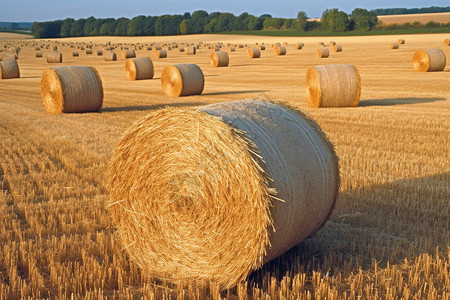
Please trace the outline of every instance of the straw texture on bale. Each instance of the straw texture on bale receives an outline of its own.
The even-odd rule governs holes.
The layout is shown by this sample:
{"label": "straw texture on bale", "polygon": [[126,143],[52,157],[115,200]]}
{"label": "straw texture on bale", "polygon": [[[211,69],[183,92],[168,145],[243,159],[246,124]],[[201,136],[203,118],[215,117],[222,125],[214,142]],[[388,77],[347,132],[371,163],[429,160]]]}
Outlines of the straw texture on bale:
{"label": "straw texture on bale", "polygon": [[210,105],[198,108],[167,108],[154,112],[135,123],[124,133],[116,148],[111,161],[109,175],[110,204],[108,208],[121,237],[124,248],[145,274],[181,284],[191,281],[204,283],[211,281],[217,283],[221,289],[231,288],[247,277],[249,273],[282,254],[321,228],[331,213],[338,193],[339,177],[337,158],[332,146],[317,124],[302,112],[279,104],[258,100],[244,100]]}
{"label": "straw texture on bale", "polygon": [[106,61],[115,61],[117,60],[117,56],[115,52],[110,51],[106,51],[108,52],[105,52],[104,59]]}
{"label": "straw texture on bale", "polygon": [[49,51],[47,54],[47,63],[62,63],[62,53],[61,53],[54,51]]}
{"label": "straw texture on bale", "polygon": [[166,58],[167,56],[167,51],[164,49],[159,49],[161,50],[156,50],[155,53],[156,58]]}
{"label": "straw texture on bale", "polygon": [[5,79],[20,78],[20,72],[19,67],[17,61],[13,58],[6,58],[1,61],[0,62],[0,79]]}
{"label": "straw texture on bale", "polygon": [[215,52],[211,53],[210,60],[211,65],[214,67],[225,67],[229,65],[229,57],[227,52],[225,51],[213,51]]}
{"label": "straw texture on bale", "polygon": [[394,42],[390,44],[390,49],[399,49],[399,45],[398,42]]}
{"label": "straw texture on bale", "polygon": [[103,89],[101,80],[95,68],[86,66],[62,66],[44,69],[41,79],[41,94],[45,108],[50,113],[56,114],[61,113],[70,113],[95,112],[101,109],[103,101]]}
{"label": "straw texture on bale", "polygon": [[431,48],[431,49],[420,50],[416,51],[414,55],[412,60],[414,69],[417,72],[424,72],[443,71],[446,65],[446,57],[443,51],[440,49]]}
{"label": "straw texture on bale", "polygon": [[124,50],[122,54],[122,57],[125,59],[131,58],[135,58],[136,56],[135,51],[131,49],[127,50]]}
{"label": "straw texture on bale", "polygon": [[320,58],[328,58],[329,56],[329,49],[325,47],[320,47],[319,49],[318,47],[316,54],[317,52],[317,57]]}
{"label": "straw texture on bale", "polygon": [[150,58],[146,57],[140,57],[138,58],[133,58],[127,59],[125,65],[126,75],[129,80],[133,80],[152,79],[154,75],[154,68],[153,63]]}
{"label": "straw texture on bale", "polygon": [[176,97],[180,96],[197,95],[201,94],[203,90],[204,86],[204,76],[202,70],[197,65],[193,64],[173,64],[165,67],[162,72],[161,77],[161,83],[163,90],[166,95]]}
{"label": "straw texture on bale", "polygon": [[274,48],[275,54],[279,56],[280,55],[286,55],[286,47],[282,46],[278,46]]}
{"label": "straw texture on bale", "polygon": [[251,48],[247,48],[247,53],[250,59],[251,58],[259,58],[261,55],[261,53],[258,47],[249,47]]}
{"label": "straw texture on bale", "polygon": [[196,53],[196,49],[198,49],[194,46],[188,46],[187,49],[187,51],[186,51],[188,55],[195,55]]}
{"label": "straw texture on bale", "polygon": [[340,45],[333,45],[333,51],[336,52],[342,52],[342,46]]}
{"label": "straw texture on bale", "polygon": [[361,80],[358,70],[353,65],[339,64],[332,64],[328,65],[319,65],[311,67],[307,70],[306,77],[307,100],[309,107],[347,107],[358,106],[361,92]]}

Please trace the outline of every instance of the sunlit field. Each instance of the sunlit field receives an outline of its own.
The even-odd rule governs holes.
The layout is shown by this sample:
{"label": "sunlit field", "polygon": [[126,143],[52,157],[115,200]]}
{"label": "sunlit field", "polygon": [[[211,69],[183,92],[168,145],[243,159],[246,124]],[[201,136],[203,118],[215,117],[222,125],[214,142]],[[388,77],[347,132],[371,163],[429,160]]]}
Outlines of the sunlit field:
{"label": "sunlit field", "polygon": [[[0,299],[34,298],[75,299],[124,298],[143,299],[221,299],[450,299],[450,47],[443,44],[450,34],[354,37],[279,37],[216,35],[200,35],[153,37],[100,37],[47,40],[22,39],[19,35],[0,34],[0,50],[7,51],[11,46],[21,47],[19,55],[20,78],[0,80]],[[213,282],[205,286],[190,285],[184,288],[147,276],[128,258],[106,207],[109,197],[107,185],[108,164],[120,136],[133,122],[155,110],[169,106],[196,106],[227,101],[253,99],[281,99],[301,108],[318,123],[334,145],[340,160],[341,187],[336,206],[326,225],[311,237],[251,274],[247,280],[230,290],[219,292]],[[41,100],[40,81],[43,69],[58,65],[95,66],[102,80],[104,91],[103,107],[100,113],[67,114],[53,115],[46,112]],[[362,93],[358,108],[309,108],[306,103],[305,76],[308,68],[320,64],[353,64],[361,74]],[[205,88],[201,95],[175,98],[164,95],[160,79],[162,68],[175,63],[196,63],[205,75]],[[137,57],[151,57],[156,75],[151,80],[127,81],[121,47],[135,48]],[[413,70],[412,57],[417,49],[441,48],[447,56],[447,66],[443,72],[418,73]],[[236,52],[229,52],[230,66],[214,69],[210,64],[210,49],[206,46],[213,43],[236,45]],[[107,41],[116,46],[118,61],[105,61],[102,56],[88,55],[77,46],[92,44],[94,50],[101,50]],[[318,42],[324,42],[330,49],[330,40],[342,45],[343,51],[321,59],[316,57]],[[63,56],[63,64],[47,64],[45,45],[56,46]],[[202,43],[196,55],[188,55],[177,48],[167,49],[175,41],[178,45]],[[250,59],[244,47],[264,43],[266,48],[258,59]],[[168,58],[156,59],[153,51],[147,49],[154,42],[168,50]],[[285,56],[275,56],[271,44],[287,42]],[[390,50],[389,45],[401,38],[406,42],[397,50]],[[41,46],[42,58],[35,58],[35,46]],[[293,43],[304,42],[303,50],[295,50]],[[79,51],[79,57],[72,57],[72,51]]]}

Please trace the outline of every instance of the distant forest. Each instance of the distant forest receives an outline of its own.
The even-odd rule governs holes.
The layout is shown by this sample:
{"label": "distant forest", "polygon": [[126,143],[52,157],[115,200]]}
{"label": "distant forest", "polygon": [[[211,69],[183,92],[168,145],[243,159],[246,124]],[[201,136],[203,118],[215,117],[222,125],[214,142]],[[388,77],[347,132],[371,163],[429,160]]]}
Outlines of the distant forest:
{"label": "distant forest", "polygon": [[383,8],[372,10],[376,15],[389,15],[410,14],[431,13],[435,13],[450,12],[450,6],[446,7],[442,7],[430,6],[432,7],[420,8],[410,8],[412,9],[404,8],[391,8],[381,9]]}
{"label": "distant forest", "polygon": [[[376,10],[369,11],[365,9],[357,8],[348,14],[335,8],[325,10],[322,14],[320,21],[309,21],[305,11],[299,11],[296,19],[284,18],[275,18],[268,14],[257,17],[245,12],[237,16],[231,13],[214,12],[210,14],[202,9],[191,13],[187,12],[182,15],[138,16],[131,19],[125,18],[114,19],[114,18],[99,19],[92,17],[77,20],[70,18],[46,22],[34,22],[32,28],[34,38],[56,38],[90,36],[152,36],[207,33],[221,33],[269,30],[287,30],[297,32],[318,31],[337,32],[352,31],[365,32],[363,31],[398,29],[398,26],[383,27],[379,25]],[[401,28],[405,29],[450,27],[450,23],[446,24],[431,22],[425,25],[416,22],[412,24],[407,23]],[[422,12],[438,9],[450,9],[450,8],[429,7],[420,9]],[[390,11],[395,9],[385,9]]]}

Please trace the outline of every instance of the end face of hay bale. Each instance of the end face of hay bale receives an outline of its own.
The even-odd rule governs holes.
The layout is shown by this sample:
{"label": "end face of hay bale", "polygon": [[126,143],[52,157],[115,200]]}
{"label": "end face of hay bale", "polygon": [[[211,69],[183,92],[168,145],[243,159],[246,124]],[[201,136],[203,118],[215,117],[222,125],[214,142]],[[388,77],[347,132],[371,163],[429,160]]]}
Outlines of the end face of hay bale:
{"label": "end face of hay bale", "polygon": [[450,39],[445,39],[444,42],[445,45],[450,46]]}
{"label": "end face of hay bale", "polygon": [[333,47],[333,51],[336,52],[342,52],[342,46],[340,45],[334,45]]}
{"label": "end face of hay bale", "polygon": [[212,53],[211,52],[210,61],[211,65],[214,67],[225,67],[229,65],[229,57],[227,52],[225,51],[216,51]]}
{"label": "end face of hay bale", "polygon": [[432,49],[419,50],[414,53],[412,61],[413,63],[413,67],[416,72],[425,72],[444,71],[446,64],[446,57],[443,51],[440,49],[430,48]]}
{"label": "end face of hay bale", "polygon": [[317,52],[317,57],[320,58],[328,58],[329,56],[329,52],[328,48],[323,47],[319,47],[321,48],[318,48],[316,54]]}
{"label": "end face of hay bale", "polygon": [[169,96],[177,97],[182,96],[194,95],[198,95],[202,93],[204,86],[204,76],[201,70],[197,65],[193,64],[173,64],[165,67],[162,72],[161,79],[161,84],[165,94]]}
{"label": "end face of hay bale", "polygon": [[107,61],[117,61],[117,57],[116,53],[111,51],[107,51],[106,53],[105,51],[104,60]]}
{"label": "end face of hay bale", "polygon": [[154,75],[154,67],[152,62],[150,58],[146,57],[140,57],[138,58],[131,58],[126,60],[125,67],[126,75],[129,80],[133,80],[152,79]]}
{"label": "end face of hay bale", "polygon": [[261,55],[261,53],[258,47],[249,47],[251,48],[247,48],[247,53],[249,57],[249,58],[253,59],[254,58],[259,58]]}
{"label": "end face of hay bale", "polygon": [[361,80],[358,70],[353,65],[337,64],[331,65],[320,65],[309,68],[306,75],[307,103],[311,107],[351,107],[358,106],[361,92]]}
{"label": "end face of hay bale", "polygon": [[36,51],[35,54],[36,58],[38,58],[42,57],[42,51]]}
{"label": "end face of hay bale", "polygon": [[101,109],[103,101],[103,89],[100,77],[95,68],[84,66],[64,66],[60,67],[48,68],[43,72],[41,79],[41,94],[45,108],[50,113],[57,114],[64,113],[96,112]]}
{"label": "end face of hay bale", "polygon": [[278,56],[282,55],[286,55],[286,48],[283,46],[278,46],[274,48],[275,54]]}
{"label": "end face of hay bale", "polygon": [[47,63],[62,63],[62,53],[61,53],[54,51],[49,51],[47,54]]}
{"label": "end face of hay bale", "polygon": [[192,45],[194,46],[188,46],[187,49],[187,54],[190,55],[195,55],[196,53],[196,48],[197,50],[196,46]]}
{"label": "end face of hay bale", "polygon": [[5,79],[20,78],[20,72],[18,64],[16,60],[12,58],[7,58],[1,61],[0,62],[0,79]]}
{"label": "end face of hay bale", "polygon": [[390,44],[390,49],[399,49],[399,43],[398,42],[394,42]]}

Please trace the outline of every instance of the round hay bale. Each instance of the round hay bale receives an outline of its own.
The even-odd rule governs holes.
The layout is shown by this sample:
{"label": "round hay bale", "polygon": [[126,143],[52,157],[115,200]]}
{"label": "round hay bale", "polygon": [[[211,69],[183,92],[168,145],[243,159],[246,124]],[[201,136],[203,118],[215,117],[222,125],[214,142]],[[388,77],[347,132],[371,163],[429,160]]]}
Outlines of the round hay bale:
{"label": "round hay bale", "polygon": [[79,57],[79,53],[77,51],[73,51],[72,53],[72,57]]}
{"label": "round hay bale", "polygon": [[331,41],[329,42],[331,46],[337,45],[336,44],[336,42],[335,41]]}
{"label": "round hay bale", "polygon": [[91,48],[86,48],[85,52],[87,56],[88,55],[91,55],[93,53]]}
{"label": "round hay bale", "polygon": [[127,49],[129,50],[124,50],[122,54],[122,57],[125,59],[131,58],[135,58],[136,56],[135,51],[132,49]]}
{"label": "round hay bale", "polygon": [[235,46],[229,46],[228,48],[228,52],[235,52]]}
{"label": "round hay bale", "polygon": [[159,50],[156,50],[155,53],[155,57],[159,59],[160,58],[166,58],[167,56],[167,51],[163,49]]}
{"label": "round hay bale", "polygon": [[258,47],[261,51],[265,51],[265,45],[259,45],[259,47]]}
{"label": "round hay bale", "polygon": [[329,49],[324,47],[320,47],[319,49],[318,47],[316,54],[317,52],[317,57],[320,58],[328,58],[329,56]]}
{"label": "round hay bale", "polygon": [[36,58],[38,58],[42,57],[42,51],[36,51],[35,54]]}
{"label": "round hay bale", "polygon": [[345,107],[358,106],[361,92],[361,80],[357,68],[352,65],[338,64],[331,64],[329,65],[319,65],[308,68],[306,76],[307,102],[310,107]]}
{"label": "round hay bale", "polygon": [[332,145],[318,125],[303,112],[283,104],[257,100],[244,100],[209,105],[197,108],[169,108],[158,110],[139,120],[124,133],[115,149],[110,165],[108,185],[111,199],[108,208],[128,255],[141,267],[143,273],[149,276],[169,280],[177,284],[214,282],[222,289],[231,288],[243,280],[254,270],[282,254],[321,228],[331,214],[338,194],[339,182],[338,160]]}
{"label": "round hay bale", "polygon": [[154,75],[154,69],[153,64],[150,58],[146,57],[138,57],[140,58],[135,58],[127,59],[126,63],[125,64],[126,75],[128,79],[129,80],[133,80],[152,79]]}
{"label": "round hay bale", "polygon": [[96,50],[96,56],[102,56],[103,55],[103,51],[101,50]]}
{"label": "round hay bale", "polygon": [[320,47],[324,47],[325,46],[324,42],[318,42],[318,46]]}
{"label": "round hay bale", "polygon": [[412,60],[414,69],[417,72],[424,72],[443,71],[446,65],[446,57],[444,53],[441,49],[436,49],[432,48],[430,49],[420,50],[416,51],[414,55]]}
{"label": "round hay bale", "polygon": [[184,52],[185,50],[183,46],[180,46],[179,48],[179,52]]}
{"label": "round hay bale", "polygon": [[43,73],[41,79],[41,94],[46,111],[53,114],[66,113],[97,112],[101,109],[103,101],[103,89],[100,77],[94,67],[82,66],[63,66],[59,67],[47,68]]}
{"label": "round hay bale", "polygon": [[107,61],[117,61],[117,57],[116,53],[111,51],[107,51],[106,53],[105,51],[104,60]]}
{"label": "round hay bale", "polygon": [[450,46],[450,39],[445,39],[444,42],[445,45]]}
{"label": "round hay bale", "polygon": [[259,49],[257,48],[259,47],[249,47],[251,48],[247,48],[247,53],[249,57],[249,58],[253,59],[254,58],[259,58],[261,55],[261,53]]}
{"label": "round hay bale", "polygon": [[405,44],[405,40],[403,39],[398,39],[398,44]]}
{"label": "round hay bale", "polygon": [[161,45],[157,44],[156,44],[152,47],[153,51],[157,51],[162,49]]}
{"label": "round hay bale", "polygon": [[399,44],[396,42],[392,42],[390,45],[390,49],[399,49]]}
{"label": "round hay bale", "polygon": [[333,45],[333,51],[336,52],[342,52],[342,46],[340,45]]}
{"label": "round hay bale", "polygon": [[304,44],[302,43],[296,43],[295,42],[294,47],[296,50],[301,50],[303,48]]}
{"label": "round hay bale", "polygon": [[212,53],[211,52],[210,61],[211,65],[214,67],[225,67],[229,65],[229,57],[227,52],[225,51],[216,51]]}
{"label": "round hay bale", "polygon": [[196,53],[196,48],[197,50],[196,46],[192,45],[194,46],[188,46],[187,49],[187,54],[190,55],[195,55]]}
{"label": "round hay bale", "polygon": [[17,61],[12,57],[8,58],[4,58],[1,62],[0,60],[0,79],[5,79],[20,78],[20,70]]}
{"label": "round hay bale", "polygon": [[161,84],[165,94],[169,96],[177,97],[182,96],[194,95],[198,95],[202,93],[204,86],[204,76],[201,70],[197,65],[193,64],[173,64],[165,67],[162,72],[161,77]]}
{"label": "round hay bale", "polygon": [[275,54],[278,56],[282,55],[286,55],[286,48],[283,46],[278,46],[274,48]]}
{"label": "round hay bale", "polygon": [[62,53],[60,53],[56,51],[49,51],[47,54],[47,63],[62,63]]}

